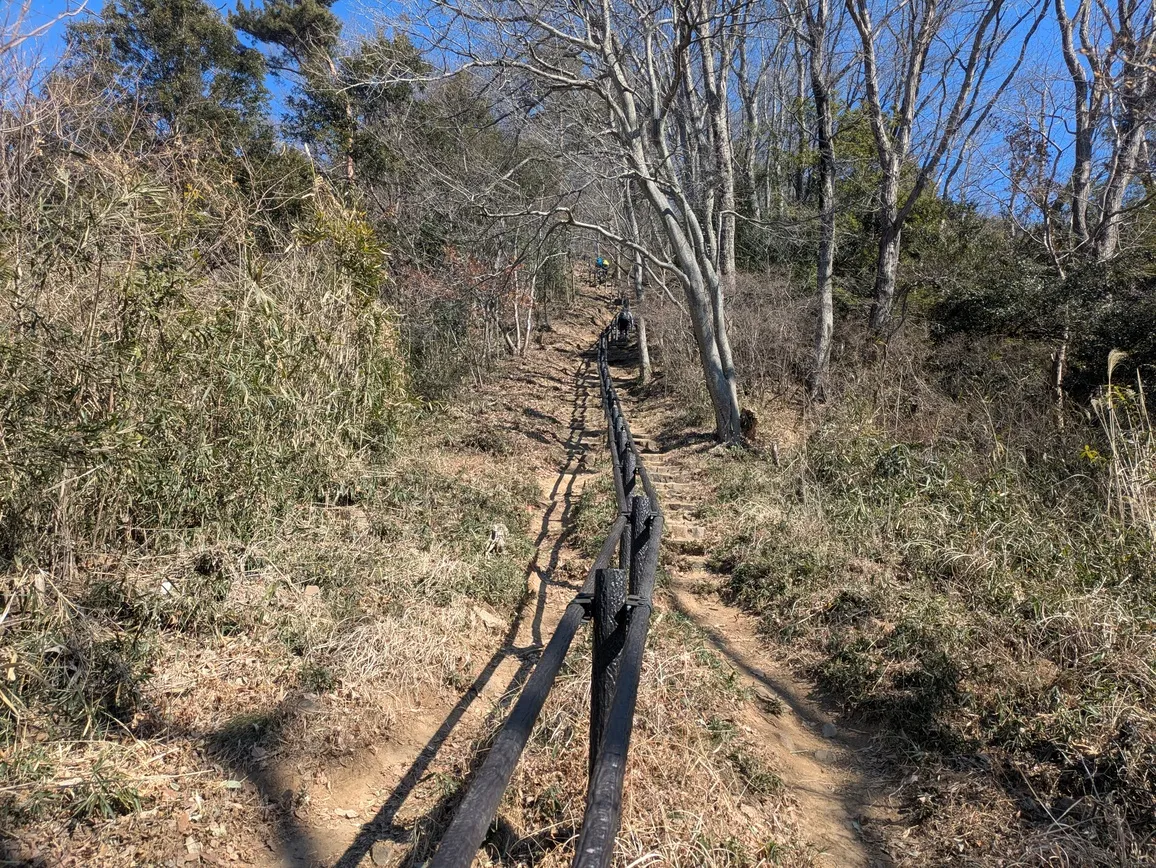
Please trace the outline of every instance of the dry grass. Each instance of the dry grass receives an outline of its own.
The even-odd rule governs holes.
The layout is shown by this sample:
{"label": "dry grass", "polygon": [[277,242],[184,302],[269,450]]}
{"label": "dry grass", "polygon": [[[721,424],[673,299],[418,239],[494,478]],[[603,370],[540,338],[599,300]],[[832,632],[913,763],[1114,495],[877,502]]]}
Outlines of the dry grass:
{"label": "dry grass", "polygon": [[1115,367],[1125,354],[1114,351],[1108,357],[1107,385],[1102,396],[1094,400],[1092,406],[1110,447],[1108,500],[1110,508],[1121,521],[1146,529],[1156,543],[1156,433],[1146,405],[1144,385],[1137,371],[1135,389],[1113,384],[1112,377]]}
{"label": "dry grass", "polygon": [[64,580],[97,553],[124,549],[171,550],[196,537],[202,540],[246,538],[264,530],[292,503],[348,501],[368,459],[391,442],[409,411],[392,312],[377,300],[386,258],[362,215],[317,179],[295,177],[291,160],[259,190],[241,178],[254,168],[197,141],[159,143],[142,156],[132,138],[109,141],[109,131],[127,120],[72,80],[52,83],[4,122],[0,202],[4,217],[0,240],[0,288],[5,300],[0,342],[0,564],[42,568]]}
{"label": "dry grass", "polygon": [[902,418],[889,429],[851,404],[833,410],[779,469],[760,456],[733,456],[713,463],[724,516],[711,561],[732,598],[760,614],[775,654],[789,659],[857,717],[898,736],[893,746],[915,775],[904,790],[915,829],[892,847],[900,864],[987,864],[998,857],[1008,864],[1129,864],[1153,858],[1156,763],[1156,695],[1153,587],[1156,559],[1147,528],[1120,521],[1103,508],[1112,479],[1106,467],[1082,457],[1069,431],[1025,460],[1015,436],[980,414],[973,439],[959,441],[923,426],[923,442],[900,439],[914,424]]}
{"label": "dry grass", "polygon": [[[153,136],[139,117],[77,77],[48,80],[42,93],[4,103],[0,139],[0,477],[0,663],[0,854],[6,860],[47,864],[153,864],[197,858],[251,861],[282,844],[252,835],[311,817],[308,797],[332,760],[348,760],[397,738],[415,704],[451,705],[501,640],[493,625],[524,596],[528,509],[539,495],[510,431],[455,412],[422,416],[412,391],[442,398],[487,362],[458,343],[475,310],[424,282],[389,290],[389,259],[357,203],[328,187],[301,155],[271,155],[263,165],[199,140]],[[753,865],[808,856],[793,849],[788,804],[736,723],[740,697],[728,672],[687,627],[667,619],[657,624],[644,680],[623,843],[625,859],[689,865]],[[584,779],[585,756],[553,753],[584,716],[588,683],[573,672],[564,680],[510,797],[508,819],[541,843],[580,813],[582,794],[563,782]],[[381,299],[409,300],[435,298],[402,328]],[[512,532],[504,555],[484,555],[490,527],[501,522]],[[605,523],[597,504],[579,508],[579,536]],[[737,820],[753,804],[772,825]],[[422,425],[452,429],[422,436]]]}
{"label": "dry grass", "polygon": [[[781,468],[768,455],[738,452],[710,461],[717,498],[707,562],[722,578],[724,595],[760,615],[771,653],[811,679],[862,724],[878,727],[907,777],[897,796],[912,825],[887,843],[897,865],[1131,865],[1156,860],[1156,608],[1156,552],[1152,535],[1152,427],[1141,382],[1132,388],[1111,383],[1093,406],[1096,419],[1073,416],[1058,430],[1043,378],[1049,348],[1022,341],[968,336],[931,343],[926,322],[910,321],[884,348],[863,346],[838,334],[829,404],[808,407],[796,385],[808,338],[801,302],[787,290],[759,317],[740,291],[731,307],[736,354],[749,333],[776,332],[779,340],[746,378],[746,400],[759,408],[767,438],[781,443]],[[663,380],[679,405],[699,400],[697,386],[683,391],[679,371]],[[693,360],[686,349],[668,356],[689,378]],[[685,414],[682,425],[702,424]]]}
{"label": "dry grass", "polygon": [[[415,667],[428,665],[435,691],[472,652],[470,641],[431,642],[424,631],[460,626],[476,604],[506,608],[521,594],[520,541],[506,560],[481,557],[490,524],[499,519],[519,535],[530,493],[502,466],[469,482],[398,444],[414,417],[392,311],[380,302],[387,258],[361,211],[315,176],[302,156],[286,153],[243,158],[192,138],[148,136],[142,121],[81,77],[51,78],[4,103],[0,141],[0,443],[0,651],[6,676],[0,686],[0,765],[17,786],[1,800],[5,829],[29,841],[70,838],[124,814],[128,823],[155,802],[122,749],[125,744],[182,745],[154,770],[165,775],[194,755],[199,773],[234,759],[218,737],[237,715],[263,721],[250,740],[279,742],[297,696],[333,694],[342,703],[396,681],[396,691],[416,689]],[[381,615],[394,628],[384,640],[363,625]],[[88,763],[74,787],[49,786],[66,768],[69,775]]]}
{"label": "dry grass", "polygon": [[[13,855],[37,850],[50,861],[95,859],[93,848],[120,836],[138,849],[123,865],[185,845],[151,827],[149,817],[171,818],[203,803],[205,817],[270,798],[251,783],[275,756],[280,767],[307,768],[387,740],[416,699],[456,698],[463,673],[475,672],[501,638],[479,609],[507,613],[524,592],[522,565],[529,558],[525,510],[537,493],[510,483],[517,469],[507,461],[481,475],[457,476],[447,458],[425,459],[416,445],[413,453],[399,452],[357,508],[306,507],[291,512],[277,531],[243,546],[125,560],[103,577],[108,596],[99,612],[49,586],[39,611],[22,613],[15,649],[18,678],[60,683],[46,650],[67,625],[92,624],[94,644],[117,642],[136,678],[116,669],[116,689],[133,691],[133,703],[113,725],[96,715],[77,739],[60,738],[60,706],[29,698],[2,755],[8,786],[0,793]],[[484,556],[489,523],[503,521],[512,533],[508,554],[497,558]],[[88,670],[69,687],[91,696],[108,672]],[[203,595],[207,579],[219,590],[215,598]],[[197,822],[193,829],[205,833],[212,824]],[[81,702],[80,714],[100,709]]]}
{"label": "dry grass", "polygon": [[[741,273],[735,291],[728,301],[728,331],[737,370],[741,372],[744,405],[762,408],[776,399],[799,393],[797,385],[806,376],[811,352],[812,302],[808,288],[776,275]],[[690,426],[702,425],[713,418],[688,315],[663,295],[652,291],[645,308],[650,347],[658,377],[656,384],[659,394],[677,396],[682,411],[681,423]]]}
{"label": "dry grass", "polygon": [[[733,671],[688,619],[664,610],[653,618],[645,656],[624,790],[624,807],[614,865],[734,866],[811,865],[815,856],[801,841],[796,806],[744,721],[744,707],[751,699]],[[585,630],[573,646],[506,794],[483,853],[487,864],[551,866],[569,865],[585,808],[590,687],[590,637]],[[485,726],[440,775],[444,789],[433,806],[415,824],[415,842],[405,864],[420,865],[428,856],[462,794],[460,785],[505,717],[500,704]],[[582,558],[599,529],[604,533],[613,515],[613,496],[606,457],[596,453],[587,463],[601,475],[589,480],[573,514],[567,543]]]}
{"label": "dry grass", "polygon": [[[680,616],[662,612],[653,623],[645,659],[624,792],[624,806],[614,865],[734,866],[810,865],[815,855],[799,844],[799,823],[793,803],[742,722],[742,706],[748,699],[732,672],[693,625]],[[570,864],[585,805],[589,695],[589,639],[585,638],[574,646],[507,792],[484,850],[485,864],[552,866]],[[461,793],[451,788],[441,808],[429,814],[424,833],[435,830]],[[413,864],[419,864],[429,848],[419,843],[413,852]],[[473,760],[471,753],[460,758],[455,780]],[[487,742],[488,730],[473,749]]]}

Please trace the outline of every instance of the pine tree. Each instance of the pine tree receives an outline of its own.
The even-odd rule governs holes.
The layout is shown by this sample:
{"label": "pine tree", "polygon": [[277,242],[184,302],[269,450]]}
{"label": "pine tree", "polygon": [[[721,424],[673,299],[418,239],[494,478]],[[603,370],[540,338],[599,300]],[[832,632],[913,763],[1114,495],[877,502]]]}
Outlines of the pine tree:
{"label": "pine tree", "polygon": [[[245,6],[241,1],[230,18],[231,24],[260,43],[273,47],[274,52],[269,61],[273,71],[293,77],[306,101],[316,100],[317,95],[326,94],[331,116],[329,125],[337,139],[346,180],[354,181],[354,140],[356,132],[356,120],[352,99],[346,94],[337,56],[342,23],[331,10],[334,0],[269,0],[260,6]],[[290,101],[297,113],[301,114],[302,96]]]}
{"label": "pine tree", "polygon": [[69,26],[71,69],[94,75],[101,86],[142,107],[153,120],[158,135],[207,134],[233,148],[269,134],[265,111],[269,95],[264,84],[265,61],[259,51],[242,44],[230,24],[205,0],[108,0],[100,14]]}

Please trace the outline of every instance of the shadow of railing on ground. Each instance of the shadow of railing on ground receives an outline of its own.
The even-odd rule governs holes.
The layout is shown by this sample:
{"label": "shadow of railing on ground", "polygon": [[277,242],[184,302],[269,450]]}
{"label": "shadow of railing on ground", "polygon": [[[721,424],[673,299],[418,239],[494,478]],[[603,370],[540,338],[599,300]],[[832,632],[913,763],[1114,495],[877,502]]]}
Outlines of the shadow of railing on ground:
{"label": "shadow of railing on ground", "polygon": [[396,820],[399,812],[423,778],[444,744],[475,700],[481,694],[502,663],[511,657],[520,657],[520,663],[494,712],[502,719],[509,704],[518,694],[532,670],[542,646],[542,625],[550,588],[565,585],[552,580],[562,552],[573,531],[573,509],[576,483],[587,449],[586,416],[593,377],[589,358],[585,358],[575,373],[575,396],[564,464],[549,493],[550,502],[541,519],[535,544],[537,549],[549,539],[554,511],[562,506],[558,518],[559,529],[544,566],[537,555],[527,574],[536,572],[539,583],[530,623],[531,645],[523,648],[513,645],[527,614],[527,599],[512,622],[498,650],[464,693],[408,769],[372,820],[363,825],[352,843],[335,864],[335,868],[352,868],[361,864],[377,842],[386,841],[410,848],[401,864],[409,864],[435,848],[458,800],[463,796],[469,781],[485,757],[488,740],[473,751],[470,768],[462,785],[442,798],[425,816],[425,828],[418,840],[412,840],[411,830]]}

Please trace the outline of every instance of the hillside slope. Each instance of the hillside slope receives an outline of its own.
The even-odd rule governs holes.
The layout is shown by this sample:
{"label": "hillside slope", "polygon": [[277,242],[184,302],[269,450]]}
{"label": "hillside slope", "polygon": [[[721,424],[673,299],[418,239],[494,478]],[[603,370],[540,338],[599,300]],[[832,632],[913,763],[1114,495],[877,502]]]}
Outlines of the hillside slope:
{"label": "hillside slope", "polygon": [[[585,571],[614,513],[600,406],[588,351],[614,306],[602,290],[585,288],[572,312],[559,314],[525,359],[512,359],[489,385],[425,418],[382,462],[365,466],[362,482],[341,504],[301,505],[272,532],[246,546],[218,545],[131,563],[114,587],[134,589],[127,600],[162,600],[188,619],[154,607],[102,621],[111,638],[136,638],[150,648],[148,673],[136,682],[138,712],[123,728],[65,742],[28,728],[5,757],[6,858],[25,865],[247,864],[262,865],[418,865],[431,853],[485,744]],[[845,778],[823,780],[824,795],[806,795],[796,754],[815,752],[802,717],[783,739],[777,705],[740,675],[690,617],[665,604],[655,618],[644,670],[619,848],[623,865],[642,858],[674,865],[869,864],[870,851],[850,830],[857,812],[830,795]],[[480,861],[543,866],[568,864],[584,803],[589,647],[585,637],[577,643],[506,797]],[[491,529],[500,523],[509,531],[505,552],[487,552]],[[68,602],[49,587],[45,599]]]}

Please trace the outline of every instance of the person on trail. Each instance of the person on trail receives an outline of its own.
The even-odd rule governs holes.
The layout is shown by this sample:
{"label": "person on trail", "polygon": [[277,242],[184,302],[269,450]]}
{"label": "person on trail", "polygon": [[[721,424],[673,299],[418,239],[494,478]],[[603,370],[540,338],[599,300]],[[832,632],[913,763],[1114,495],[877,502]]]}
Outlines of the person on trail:
{"label": "person on trail", "polygon": [[597,283],[600,285],[608,278],[609,263],[607,259],[599,255],[596,259],[595,266]]}
{"label": "person on trail", "polygon": [[627,309],[623,308],[619,313],[616,319],[616,326],[619,338],[623,339],[629,336],[634,327],[634,318],[632,313]]}

